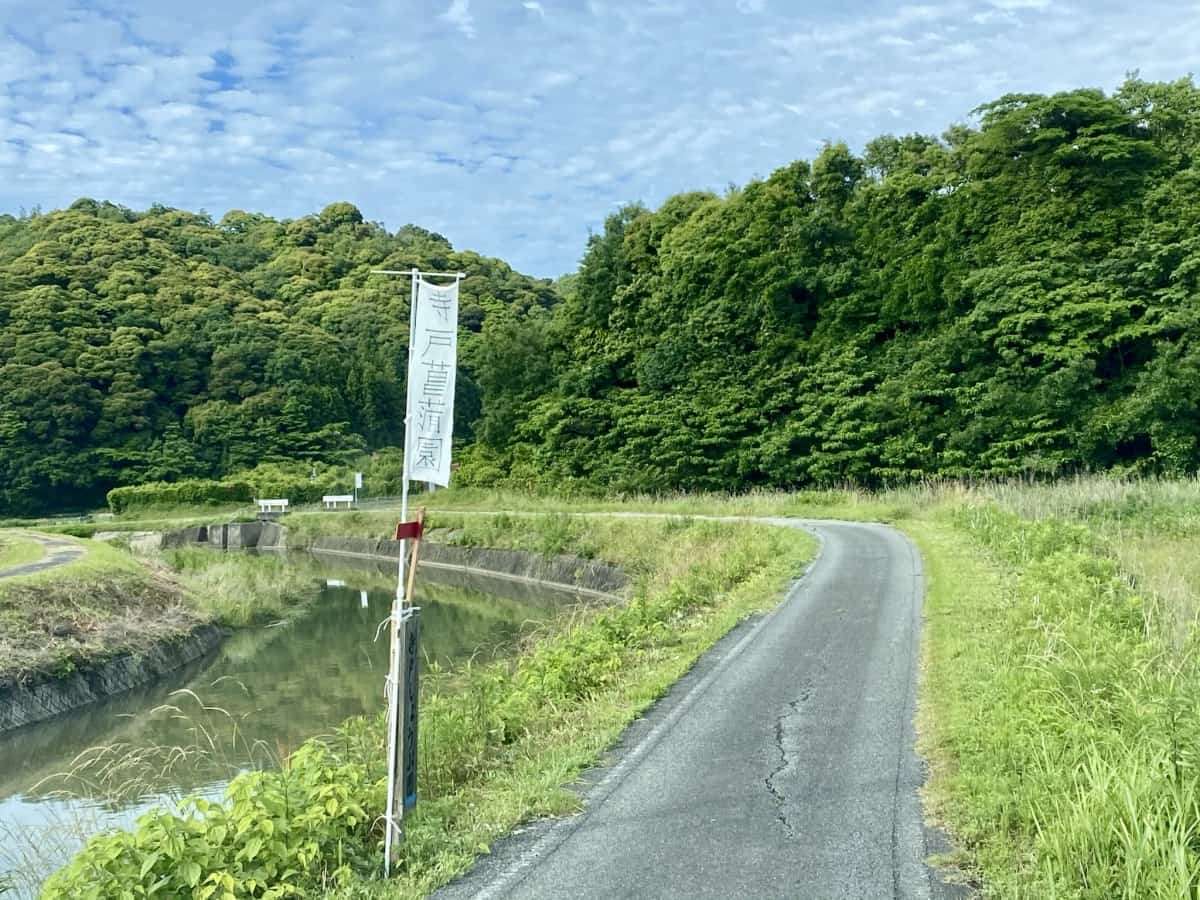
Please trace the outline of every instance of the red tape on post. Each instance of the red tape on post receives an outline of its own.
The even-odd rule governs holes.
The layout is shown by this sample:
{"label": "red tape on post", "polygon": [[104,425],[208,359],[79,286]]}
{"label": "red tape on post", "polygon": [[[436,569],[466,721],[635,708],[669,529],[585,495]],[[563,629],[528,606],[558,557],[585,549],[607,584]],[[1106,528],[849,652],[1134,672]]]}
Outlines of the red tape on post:
{"label": "red tape on post", "polygon": [[423,533],[423,524],[419,521],[405,522],[398,523],[395,536],[395,540],[420,539]]}

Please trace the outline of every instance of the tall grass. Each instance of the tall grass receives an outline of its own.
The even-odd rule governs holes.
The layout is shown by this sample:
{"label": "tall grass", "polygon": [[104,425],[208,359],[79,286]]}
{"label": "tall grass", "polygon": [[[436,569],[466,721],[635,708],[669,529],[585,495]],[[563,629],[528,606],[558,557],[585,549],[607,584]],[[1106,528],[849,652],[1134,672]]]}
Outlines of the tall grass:
{"label": "tall grass", "polygon": [[224,552],[201,548],[182,548],[164,551],[163,558],[189,593],[193,605],[201,613],[229,626],[244,626],[283,618],[301,602],[312,597],[312,587],[318,576],[312,566],[282,555]]}
{"label": "tall grass", "polygon": [[169,717],[185,724],[179,731],[188,738],[168,746],[148,741],[118,741],[81,750],[63,771],[47,775],[27,791],[38,800],[39,823],[26,827],[13,827],[0,823],[0,869],[8,870],[12,890],[28,897],[36,896],[43,881],[79,851],[93,835],[134,824],[136,818],[156,807],[179,813],[187,796],[197,792],[178,789],[177,784],[211,785],[200,793],[210,799],[218,798],[225,783],[243,772],[279,769],[284,751],[259,740],[248,740],[242,721],[220,707],[209,705],[191,689],[173,691],[165,702],[147,715]]}
{"label": "tall grass", "polygon": [[[931,569],[923,720],[926,744],[936,760],[932,805],[970,852],[988,893],[1005,897],[1178,898],[1200,896],[1200,704],[1200,672],[1191,631],[1178,643],[1161,626],[1162,599],[1147,595],[1114,550],[1113,535],[1137,527],[1148,541],[1158,528],[1155,505],[1189,491],[1155,485],[1099,485],[1082,481],[1053,488],[992,486],[917,527]],[[1187,511],[1174,509],[1171,521],[1182,521]]]}
{"label": "tall grass", "polygon": [[1097,476],[1083,476],[1054,484],[1015,485],[1003,484],[989,485],[978,493],[1021,518],[1061,532],[1081,528],[1091,536],[1093,552],[1114,559],[1133,590],[1146,598],[1146,628],[1177,653],[1186,653],[1200,612],[1200,478],[1173,479],[1131,479]]}
{"label": "tall grass", "polygon": [[[588,541],[605,559],[640,561],[644,567],[630,602],[618,608],[579,607],[572,616],[544,626],[513,661],[476,662],[455,675],[456,694],[425,693],[431,678],[423,681],[421,736],[421,803],[407,822],[399,878],[386,884],[374,879],[379,822],[362,818],[362,810],[378,810],[382,802],[382,723],[350,727],[322,749],[306,744],[281,773],[234,779],[226,804],[195,806],[186,821],[157,816],[140,824],[136,834],[97,839],[49,886],[48,897],[87,897],[116,886],[133,891],[167,877],[172,885],[226,883],[235,894],[256,877],[248,860],[272,873],[290,865],[289,882],[310,892],[336,890],[335,897],[421,896],[465,869],[490,842],[525,818],[565,811],[578,801],[562,787],[609,746],[626,723],[678,678],[703,650],[747,613],[774,603],[781,589],[811,555],[814,544],[804,533],[758,527],[733,529],[710,522],[594,522],[578,532],[563,520],[519,533],[519,540],[549,541],[570,550]],[[270,842],[257,840],[268,812],[277,824],[285,777],[297,786],[296,801],[305,803],[305,816],[277,826]]]}

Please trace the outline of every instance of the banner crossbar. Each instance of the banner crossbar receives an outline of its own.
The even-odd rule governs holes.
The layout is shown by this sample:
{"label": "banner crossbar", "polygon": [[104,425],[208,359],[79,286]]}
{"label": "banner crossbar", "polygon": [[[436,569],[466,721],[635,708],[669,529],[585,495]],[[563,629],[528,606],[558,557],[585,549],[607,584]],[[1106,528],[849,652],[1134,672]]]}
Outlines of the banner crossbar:
{"label": "banner crossbar", "polygon": [[405,276],[411,276],[415,273],[417,277],[431,276],[432,277],[453,277],[461,280],[466,277],[466,273],[460,272],[422,272],[415,270],[410,271],[398,270],[371,270],[370,274],[392,275]]}

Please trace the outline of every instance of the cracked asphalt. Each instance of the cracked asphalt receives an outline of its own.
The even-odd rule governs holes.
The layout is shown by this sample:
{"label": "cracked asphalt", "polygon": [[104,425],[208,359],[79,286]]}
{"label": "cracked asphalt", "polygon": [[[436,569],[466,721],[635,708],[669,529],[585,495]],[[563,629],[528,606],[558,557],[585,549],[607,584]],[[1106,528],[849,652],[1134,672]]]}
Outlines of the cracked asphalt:
{"label": "cracked asphalt", "polygon": [[923,582],[919,554],[906,538],[887,526],[779,519],[772,524],[808,528],[822,539],[822,553],[778,608],[732,631],[644,717],[632,725],[607,760],[584,778],[585,809],[577,816],[535,824],[497,843],[470,873],[435,894],[445,900],[457,898],[938,898],[966,896],[964,888],[945,885],[925,863],[928,854],[950,849],[941,836],[924,825],[918,793],[925,772],[914,748],[915,690]]}

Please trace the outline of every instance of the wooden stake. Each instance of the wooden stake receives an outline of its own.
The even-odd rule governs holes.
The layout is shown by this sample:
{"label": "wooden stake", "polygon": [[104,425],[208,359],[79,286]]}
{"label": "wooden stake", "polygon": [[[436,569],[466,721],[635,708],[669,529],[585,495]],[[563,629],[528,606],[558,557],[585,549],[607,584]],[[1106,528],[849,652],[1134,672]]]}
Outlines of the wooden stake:
{"label": "wooden stake", "polygon": [[[417,567],[421,542],[421,536],[414,540],[410,554],[405,598],[408,605],[413,605],[414,589],[414,583]],[[417,512],[416,520],[419,526],[419,533],[423,531],[423,525],[426,511],[425,507],[420,507]]]}

